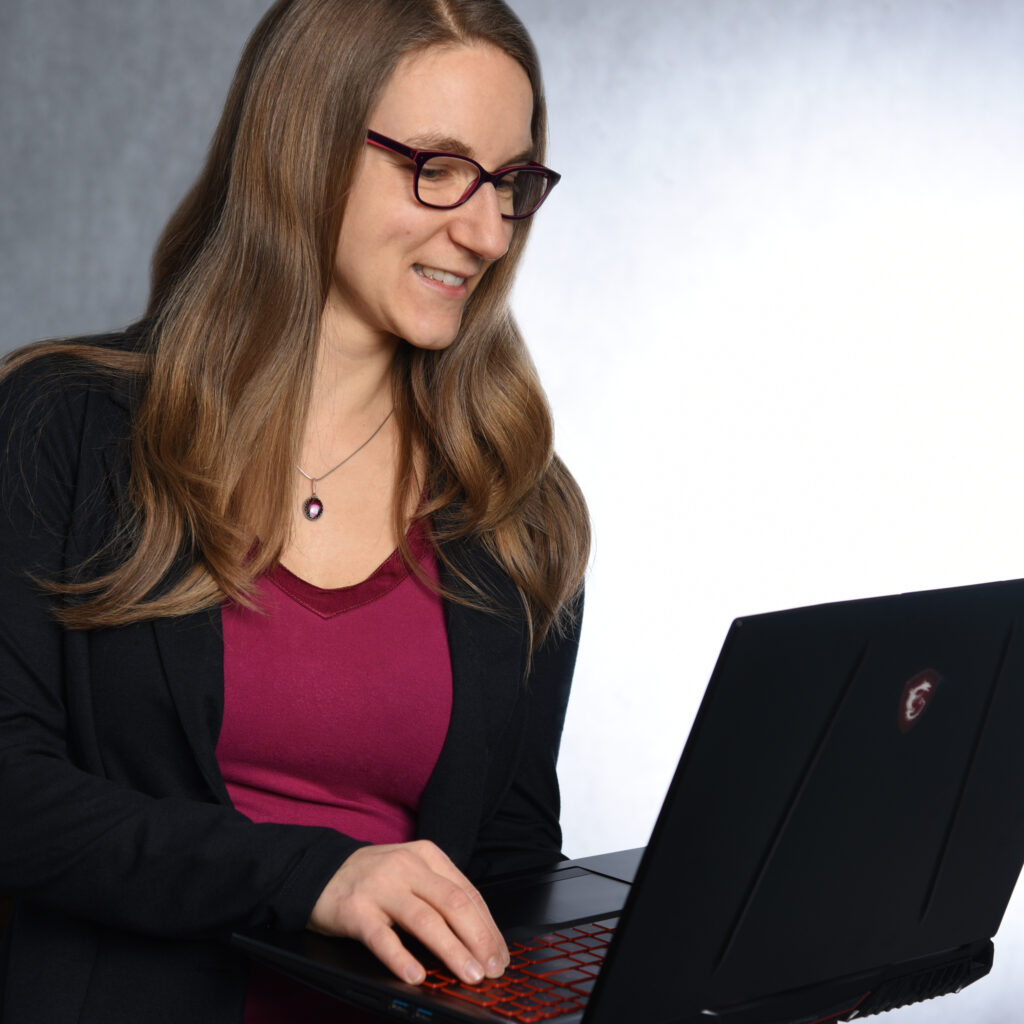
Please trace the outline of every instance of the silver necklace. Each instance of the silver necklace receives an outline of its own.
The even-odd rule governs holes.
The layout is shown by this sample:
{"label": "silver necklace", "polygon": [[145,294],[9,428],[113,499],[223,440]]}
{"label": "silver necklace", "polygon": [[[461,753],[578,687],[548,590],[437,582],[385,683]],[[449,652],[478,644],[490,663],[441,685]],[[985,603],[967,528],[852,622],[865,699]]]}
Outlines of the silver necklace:
{"label": "silver necklace", "polygon": [[296,467],[300,473],[311,482],[311,495],[303,502],[302,509],[305,518],[310,521],[316,521],[322,517],[325,509],[323,501],[317,494],[317,484],[328,477],[344,465],[367,446],[380,432],[393,414],[393,408],[369,437],[358,447],[330,469],[318,477],[314,477],[304,470],[296,463]]}

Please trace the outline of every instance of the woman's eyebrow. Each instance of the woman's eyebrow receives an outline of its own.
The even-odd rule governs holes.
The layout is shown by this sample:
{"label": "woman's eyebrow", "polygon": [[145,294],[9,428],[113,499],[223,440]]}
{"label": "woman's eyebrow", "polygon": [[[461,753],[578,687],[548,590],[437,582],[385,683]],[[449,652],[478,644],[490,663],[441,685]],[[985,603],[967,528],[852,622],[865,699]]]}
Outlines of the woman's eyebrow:
{"label": "woman's eyebrow", "polygon": [[472,157],[472,149],[457,138],[435,134],[413,136],[407,143],[413,148],[424,150],[435,150],[447,152],[463,156]]}
{"label": "woman's eyebrow", "polygon": [[[459,139],[449,136],[444,136],[437,134],[428,134],[412,137],[407,143],[410,147],[423,150],[434,150],[446,152],[475,159],[475,155],[472,149]],[[533,146],[528,149],[503,162],[500,166],[507,167],[529,162],[533,159]]]}

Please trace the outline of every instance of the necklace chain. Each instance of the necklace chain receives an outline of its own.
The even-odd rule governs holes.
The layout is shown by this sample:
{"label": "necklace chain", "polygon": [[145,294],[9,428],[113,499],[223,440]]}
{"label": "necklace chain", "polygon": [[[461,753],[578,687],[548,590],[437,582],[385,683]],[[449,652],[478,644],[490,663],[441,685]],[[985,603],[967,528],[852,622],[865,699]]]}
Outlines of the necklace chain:
{"label": "necklace chain", "polygon": [[328,471],[317,477],[315,477],[308,473],[300,466],[296,463],[296,468],[304,477],[312,482],[314,486],[328,477],[350,460],[367,446],[381,431],[393,414],[394,410],[393,407],[384,419],[369,437],[353,451],[344,458]]}
{"label": "necklace chain", "polygon": [[343,466],[366,447],[382,430],[393,414],[395,408],[392,408],[371,435],[353,451],[346,456],[334,466],[319,477],[315,477],[305,471],[301,466],[296,463],[296,468],[300,474],[311,482],[311,496],[303,502],[303,513],[308,520],[314,521],[320,518],[325,510],[323,502],[316,493],[317,484],[321,482]]}

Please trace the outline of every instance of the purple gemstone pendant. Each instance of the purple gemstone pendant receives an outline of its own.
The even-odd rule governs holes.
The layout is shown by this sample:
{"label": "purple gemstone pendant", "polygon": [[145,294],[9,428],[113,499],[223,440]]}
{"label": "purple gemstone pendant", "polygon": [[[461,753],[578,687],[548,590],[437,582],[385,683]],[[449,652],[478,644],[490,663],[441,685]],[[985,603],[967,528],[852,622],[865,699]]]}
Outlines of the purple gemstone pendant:
{"label": "purple gemstone pendant", "polygon": [[310,521],[316,521],[321,517],[324,511],[324,506],[322,501],[314,494],[303,502],[303,513],[306,519]]}

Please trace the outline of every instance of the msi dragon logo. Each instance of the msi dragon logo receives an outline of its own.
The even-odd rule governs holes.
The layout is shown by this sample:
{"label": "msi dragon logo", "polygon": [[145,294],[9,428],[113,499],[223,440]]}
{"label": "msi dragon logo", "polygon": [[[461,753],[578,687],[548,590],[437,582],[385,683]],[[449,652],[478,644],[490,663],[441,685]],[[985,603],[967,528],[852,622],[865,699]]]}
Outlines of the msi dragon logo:
{"label": "msi dragon logo", "polygon": [[898,726],[901,732],[906,733],[918,722],[935,694],[941,679],[939,673],[931,669],[926,669],[918,673],[908,680],[903,688],[898,709]]}

